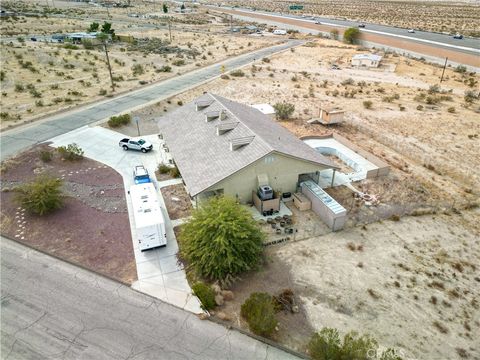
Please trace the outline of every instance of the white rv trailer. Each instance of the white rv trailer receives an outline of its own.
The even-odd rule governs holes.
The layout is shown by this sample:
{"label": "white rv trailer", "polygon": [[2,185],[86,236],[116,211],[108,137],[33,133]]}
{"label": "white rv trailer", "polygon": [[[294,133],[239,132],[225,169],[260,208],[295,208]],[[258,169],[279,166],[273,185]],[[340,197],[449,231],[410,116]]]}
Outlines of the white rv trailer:
{"label": "white rv trailer", "polygon": [[130,193],[134,214],[134,218],[136,229],[137,240],[141,251],[167,245],[166,231],[165,224],[155,187],[154,187],[153,183],[144,183],[131,186]]}

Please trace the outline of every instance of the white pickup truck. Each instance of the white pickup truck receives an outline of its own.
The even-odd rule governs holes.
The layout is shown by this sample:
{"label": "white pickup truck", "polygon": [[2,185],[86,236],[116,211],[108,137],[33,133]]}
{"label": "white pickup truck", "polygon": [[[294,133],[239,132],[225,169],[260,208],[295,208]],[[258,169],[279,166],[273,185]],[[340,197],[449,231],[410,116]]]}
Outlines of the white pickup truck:
{"label": "white pickup truck", "polygon": [[132,150],[137,150],[142,152],[145,153],[152,150],[153,149],[153,145],[149,142],[143,139],[137,138],[125,138],[121,140],[120,139],[119,146],[121,147],[126,151],[131,149]]}

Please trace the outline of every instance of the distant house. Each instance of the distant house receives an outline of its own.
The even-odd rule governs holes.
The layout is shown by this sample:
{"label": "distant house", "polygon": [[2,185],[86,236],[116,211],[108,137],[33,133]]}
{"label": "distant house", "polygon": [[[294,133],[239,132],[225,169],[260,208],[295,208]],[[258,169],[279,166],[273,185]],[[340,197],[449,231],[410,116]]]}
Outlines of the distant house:
{"label": "distant house", "polygon": [[301,181],[317,178],[319,171],[338,168],[331,161],[309,146],[262,112],[250,106],[238,103],[210,93],[206,93],[192,102],[181,107],[169,114],[158,119],[160,133],[180,172],[189,194],[196,202],[212,196],[222,194],[235,198],[242,203],[249,203],[253,201],[253,195],[261,185],[268,185],[277,193],[296,192]]}
{"label": "distant house", "polygon": [[378,67],[382,59],[382,56],[374,54],[358,54],[353,56],[351,62],[352,66],[359,67]]}

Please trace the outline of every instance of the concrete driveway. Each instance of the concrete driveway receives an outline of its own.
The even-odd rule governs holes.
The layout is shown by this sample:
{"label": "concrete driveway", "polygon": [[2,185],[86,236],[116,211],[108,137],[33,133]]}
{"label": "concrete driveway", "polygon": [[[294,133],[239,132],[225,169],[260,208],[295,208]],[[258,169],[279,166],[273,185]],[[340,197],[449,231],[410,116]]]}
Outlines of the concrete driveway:
{"label": "concrete driveway", "polygon": [[[159,200],[164,215],[167,234],[167,246],[145,252],[140,252],[136,238],[135,223],[133,217],[132,206],[130,196],[126,193],[127,203],[132,235],[132,245],[134,250],[138,279],[132,286],[133,288],[193,313],[201,313],[200,302],[192,293],[183,269],[177,262],[178,246],[173,229],[172,223],[169,218],[161,192],[158,191]],[[142,136],[153,144],[154,150],[145,154],[135,151],[125,151],[117,145],[124,136],[117,132],[101,127],[90,127],[86,126],[48,140],[56,147],[76,143],[83,149],[87,157],[110,166],[122,175],[126,192],[128,191],[133,182],[132,172],[135,165],[144,165],[152,176],[162,159],[159,137],[154,135]],[[153,179],[158,190],[161,186],[181,182],[180,178],[159,184]]]}

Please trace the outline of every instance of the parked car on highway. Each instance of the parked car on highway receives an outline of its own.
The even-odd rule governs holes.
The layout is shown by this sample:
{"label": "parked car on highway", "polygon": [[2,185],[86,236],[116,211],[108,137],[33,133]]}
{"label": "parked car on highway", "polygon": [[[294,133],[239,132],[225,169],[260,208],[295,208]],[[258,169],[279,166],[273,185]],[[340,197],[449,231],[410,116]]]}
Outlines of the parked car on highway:
{"label": "parked car on highway", "polygon": [[139,165],[135,167],[133,171],[134,183],[137,184],[150,183],[151,181],[148,172],[144,166],[143,165]]}
{"label": "parked car on highway", "polygon": [[321,23],[318,19],[317,21],[316,19],[315,24],[321,24]]}
{"label": "parked car on highway", "polygon": [[365,28],[366,26],[366,25],[362,23],[363,24],[359,24],[358,27],[361,28]]}
{"label": "parked car on highway", "polygon": [[145,153],[152,150],[153,149],[153,145],[149,142],[143,139],[138,138],[129,139],[131,138],[124,138],[119,142],[119,146],[123,148],[125,151],[130,150],[137,150],[142,152]]}
{"label": "parked car on highway", "polygon": [[30,40],[34,42],[38,41],[37,40],[37,38],[35,37],[31,37],[31,39]]}
{"label": "parked car on highway", "polygon": [[408,33],[415,33],[415,30],[414,29],[410,29],[409,28]]}
{"label": "parked car on highway", "polygon": [[463,39],[463,35],[460,34],[458,33],[454,35],[453,38],[456,39]]}

